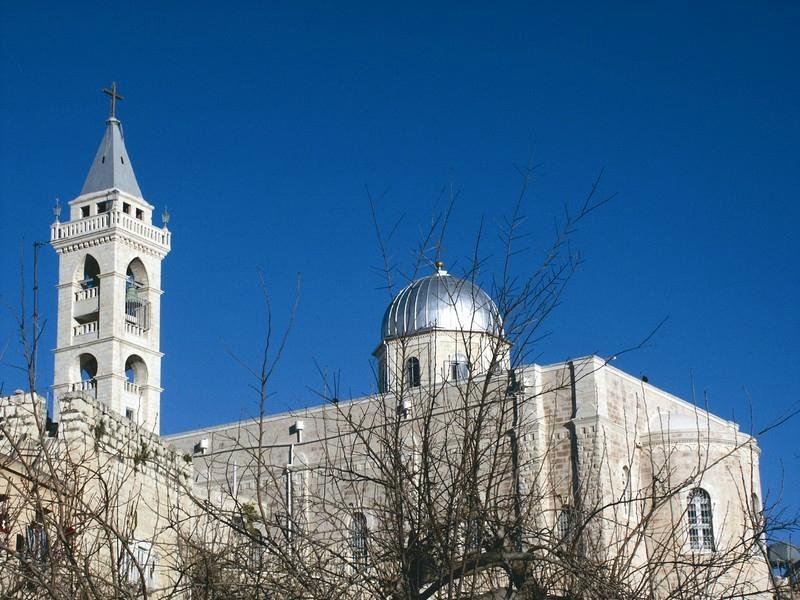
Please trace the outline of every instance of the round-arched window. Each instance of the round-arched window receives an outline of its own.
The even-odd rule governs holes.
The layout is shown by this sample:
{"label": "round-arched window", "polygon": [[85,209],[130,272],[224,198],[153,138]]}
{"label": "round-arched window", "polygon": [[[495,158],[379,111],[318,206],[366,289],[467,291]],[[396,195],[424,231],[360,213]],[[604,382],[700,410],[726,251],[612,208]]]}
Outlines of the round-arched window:
{"label": "round-arched window", "polygon": [[79,283],[80,283],[82,289],[89,289],[99,287],[99,280],[100,268],[98,262],[91,254],[87,254],[84,259],[82,277]]}
{"label": "round-arched window", "polygon": [[81,381],[91,381],[95,380],[98,370],[98,366],[96,358],[92,355],[88,353],[84,353],[79,356],[79,363],[80,377]]}

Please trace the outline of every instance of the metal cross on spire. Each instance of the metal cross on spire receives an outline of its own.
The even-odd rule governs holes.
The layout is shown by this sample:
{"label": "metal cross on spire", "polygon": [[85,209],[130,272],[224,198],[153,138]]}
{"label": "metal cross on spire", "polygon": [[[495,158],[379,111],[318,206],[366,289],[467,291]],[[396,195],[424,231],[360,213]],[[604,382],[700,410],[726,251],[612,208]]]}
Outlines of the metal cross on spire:
{"label": "metal cross on spire", "polygon": [[117,87],[115,82],[112,82],[111,88],[105,88],[101,91],[110,97],[110,118],[116,118],[115,111],[116,113],[116,101],[125,99],[117,93]]}

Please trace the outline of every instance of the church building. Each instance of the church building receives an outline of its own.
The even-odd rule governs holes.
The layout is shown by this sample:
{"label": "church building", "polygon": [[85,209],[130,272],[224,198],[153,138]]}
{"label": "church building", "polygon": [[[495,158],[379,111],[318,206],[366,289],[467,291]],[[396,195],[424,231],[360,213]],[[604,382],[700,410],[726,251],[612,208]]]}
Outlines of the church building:
{"label": "church building", "polygon": [[[0,524],[12,553],[5,555],[0,595],[17,585],[70,586],[80,598],[87,580],[127,594],[160,598],[331,597],[489,597],[498,590],[516,589],[522,597],[621,597],[770,597],[770,572],[764,557],[758,446],[739,426],[620,370],[601,357],[590,356],[553,364],[512,364],[512,345],[496,302],[476,281],[447,271],[442,261],[401,290],[386,308],[374,349],[377,393],[350,401],[335,399],[291,413],[254,415],[246,420],[161,437],[161,332],[161,264],[172,248],[166,211],[157,223],[135,175],[116,110],[117,90],[109,89],[112,107],[100,145],[80,192],[51,226],[51,243],[58,256],[58,304],[52,415],[41,397],[20,393],[0,399]],[[179,390],[166,390],[164,401],[187,402]]]}

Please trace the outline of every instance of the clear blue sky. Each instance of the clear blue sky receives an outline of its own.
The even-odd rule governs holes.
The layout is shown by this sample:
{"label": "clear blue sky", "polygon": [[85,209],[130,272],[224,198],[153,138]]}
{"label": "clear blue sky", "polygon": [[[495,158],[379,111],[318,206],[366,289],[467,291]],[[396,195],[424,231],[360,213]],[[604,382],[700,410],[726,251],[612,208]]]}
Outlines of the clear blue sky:
{"label": "clear blue sky", "polygon": [[[446,241],[445,258],[452,272],[466,265],[481,217],[490,232],[511,206],[520,184],[514,167],[533,153],[541,167],[526,207],[532,266],[565,202],[578,202],[600,170],[605,168],[604,191],[619,196],[580,230],[574,242],[586,259],[538,350],[542,363],[593,353],[608,355],[636,343],[666,316],[670,318],[647,348],[620,358],[618,366],[682,397],[690,397],[690,369],[699,395],[707,391],[711,410],[757,430],[797,405],[800,364],[799,274],[800,110],[800,4],[789,2],[574,4],[420,5],[256,3],[233,4],[6,2],[0,8],[0,238],[2,245],[0,292],[6,304],[18,303],[18,248],[47,238],[54,197],[65,203],[78,193],[102,135],[107,104],[99,89],[116,79],[125,98],[119,109],[133,166],[146,199],[172,212],[173,250],[163,264],[163,426],[166,433],[237,419],[255,406],[246,375],[226,354],[227,345],[248,361],[256,361],[263,317],[256,271],[263,268],[280,322],[291,303],[297,273],[302,277],[300,309],[284,360],[271,387],[274,411],[314,404],[320,380],[315,365],[340,374],[344,395],[368,393],[373,387],[370,362],[388,295],[374,269],[380,264],[364,186],[383,196],[378,209],[386,225],[406,214],[391,246],[396,260],[406,265],[431,215],[445,207],[439,193],[452,182],[460,196]],[[800,508],[800,420],[760,438],[768,497]],[[57,257],[46,247],[41,258],[42,310],[47,318],[39,388],[51,383]],[[0,318],[0,347],[7,347],[5,362],[18,362],[14,325],[5,312]],[[3,364],[0,373],[6,391],[23,386],[20,373]],[[487,253],[499,251],[488,233]]]}

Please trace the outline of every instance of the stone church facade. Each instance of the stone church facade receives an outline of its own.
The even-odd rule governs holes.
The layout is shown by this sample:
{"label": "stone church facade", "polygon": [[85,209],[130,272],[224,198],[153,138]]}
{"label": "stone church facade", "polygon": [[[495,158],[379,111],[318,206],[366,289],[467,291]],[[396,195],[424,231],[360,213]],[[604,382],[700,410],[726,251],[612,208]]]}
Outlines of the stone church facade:
{"label": "stone church facade", "polygon": [[[443,562],[526,550],[542,544],[563,561],[603,558],[597,564],[626,563],[618,576],[650,598],[670,597],[696,570],[704,571],[703,588],[693,597],[769,597],[769,570],[760,549],[761,492],[758,445],[738,426],[624,372],[596,355],[552,365],[514,365],[502,318],[492,298],[473,281],[449,274],[439,262],[431,274],[411,282],[387,307],[375,356],[379,381],[376,395],[345,402],[332,398],[317,407],[160,437],[161,368],[160,333],[161,263],[172,246],[166,213],[160,226],[153,224],[153,206],[144,199],[127,153],[119,120],[112,114],[80,195],[69,203],[68,217],[51,225],[51,243],[59,258],[57,338],[52,415],[39,397],[19,393],[2,399],[0,522],[12,553],[5,560],[25,560],[45,578],[45,554],[66,541],[66,530],[90,521],[83,550],[113,575],[106,578],[111,587],[121,581],[158,597],[201,597],[186,581],[197,574],[185,549],[216,545],[223,554],[240,542],[260,550],[258,567],[244,561],[243,579],[258,570],[281,573],[286,586],[296,562],[307,573],[339,561],[342,591],[376,597],[365,584],[368,575],[399,569],[393,537],[410,538],[408,523],[389,525],[398,511],[408,511],[409,522],[424,521],[440,533],[409,571],[422,581]],[[498,562],[479,571],[478,590],[502,588],[507,572]],[[68,529],[62,505],[65,497],[78,498]],[[552,598],[569,586],[560,575],[552,580]],[[547,579],[547,566],[534,576]],[[282,546],[296,549],[279,557]]]}

